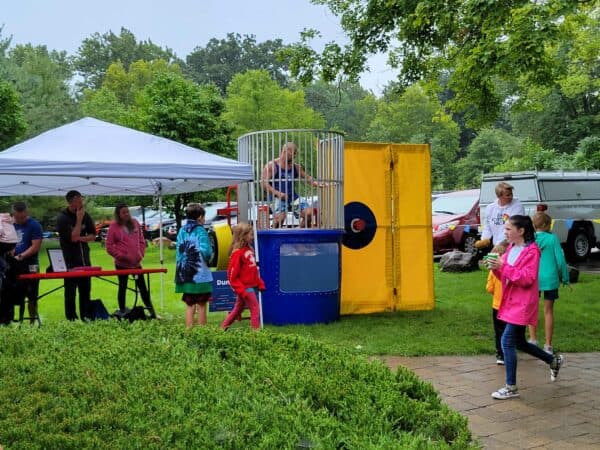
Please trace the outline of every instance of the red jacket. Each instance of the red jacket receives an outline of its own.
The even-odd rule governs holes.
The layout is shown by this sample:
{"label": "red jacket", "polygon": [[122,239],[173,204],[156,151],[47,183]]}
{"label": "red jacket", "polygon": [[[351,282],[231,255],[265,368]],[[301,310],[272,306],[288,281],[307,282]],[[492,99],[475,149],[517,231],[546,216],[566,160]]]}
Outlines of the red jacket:
{"label": "red jacket", "polygon": [[106,240],[106,250],[114,259],[115,265],[127,268],[137,268],[141,267],[141,262],[144,256],[146,245],[142,230],[138,222],[133,218],[134,229],[130,232],[125,228],[114,221],[109,227]]}
{"label": "red jacket", "polygon": [[246,288],[257,288],[264,291],[265,287],[264,281],[260,277],[255,259],[253,250],[249,247],[244,247],[233,251],[230,257],[227,273],[229,282],[231,287],[237,295],[243,296]]}

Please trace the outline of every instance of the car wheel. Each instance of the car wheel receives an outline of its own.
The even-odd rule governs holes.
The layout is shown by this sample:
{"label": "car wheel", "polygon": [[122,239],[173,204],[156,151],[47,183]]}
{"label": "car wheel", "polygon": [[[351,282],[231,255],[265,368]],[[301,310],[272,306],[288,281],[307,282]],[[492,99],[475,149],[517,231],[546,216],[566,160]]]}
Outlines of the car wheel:
{"label": "car wheel", "polygon": [[475,246],[475,244],[478,240],[476,235],[472,234],[466,234],[464,238],[463,237],[462,247],[462,251],[472,254],[477,254],[478,250]]}
{"label": "car wheel", "polygon": [[582,228],[578,228],[570,232],[567,242],[567,255],[570,261],[583,261],[588,257],[591,251],[591,245],[590,238],[586,230]]}

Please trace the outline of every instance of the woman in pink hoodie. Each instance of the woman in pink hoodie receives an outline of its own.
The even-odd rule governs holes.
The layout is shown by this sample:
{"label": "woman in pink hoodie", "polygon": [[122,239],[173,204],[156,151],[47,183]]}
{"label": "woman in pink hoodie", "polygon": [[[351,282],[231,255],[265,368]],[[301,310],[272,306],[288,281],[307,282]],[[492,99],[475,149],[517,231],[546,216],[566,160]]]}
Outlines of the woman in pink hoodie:
{"label": "woman in pink hoodie", "polygon": [[[136,219],[132,218],[127,205],[123,203],[119,203],[115,209],[115,220],[109,227],[106,240],[106,247],[107,251],[114,259],[116,269],[132,269],[141,268],[141,262],[145,253],[146,244],[141,226]],[[152,318],[156,318],[156,314],[151,302],[149,292],[146,286],[143,276],[133,275],[142,300],[149,312]],[[128,275],[119,275],[118,301],[119,309],[124,313],[126,309],[126,296],[128,279]]]}
{"label": "woman in pink hoodie", "polygon": [[504,225],[505,233],[509,246],[502,258],[487,261],[494,274],[502,282],[502,300],[498,315],[499,319],[507,323],[501,339],[501,344],[504,355],[506,374],[506,385],[492,394],[493,398],[503,400],[520,396],[516,383],[517,365],[517,349],[525,352],[547,363],[550,367],[551,381],[555,380],[564,361],[563,355],[552,355],[544,351],[536,345],[526,342],[525,333],[527,325],[536,325],[538,317],[538,271],[540,256],[540,251],[535,242],[535,231],[530,217],[523,215],[512,215]]}

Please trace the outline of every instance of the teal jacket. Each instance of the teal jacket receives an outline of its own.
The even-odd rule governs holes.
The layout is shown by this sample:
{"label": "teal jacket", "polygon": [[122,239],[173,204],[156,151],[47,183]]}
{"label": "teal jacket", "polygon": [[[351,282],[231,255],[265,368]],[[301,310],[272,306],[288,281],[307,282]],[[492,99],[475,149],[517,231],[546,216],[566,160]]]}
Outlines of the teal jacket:
{"label": "teal jacket", "polygon": [[564,254],[558,239],[553,233],[540,231],[536,233],[536,245],[540,248],[541,254],[539,269],[539,291],[545,291],[559,288],[561,282],[567,286],[569,283],[569,278],[568,269]]}

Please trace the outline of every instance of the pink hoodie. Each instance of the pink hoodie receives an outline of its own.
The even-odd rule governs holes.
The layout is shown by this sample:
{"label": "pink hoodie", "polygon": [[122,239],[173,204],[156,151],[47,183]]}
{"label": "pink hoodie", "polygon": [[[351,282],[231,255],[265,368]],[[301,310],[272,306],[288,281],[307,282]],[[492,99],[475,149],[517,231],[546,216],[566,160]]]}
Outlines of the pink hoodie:
{"label": "pink hoodie", "polygon": [[134,219],[132,219],[134,226],[131,232],[124,226],[114,222],[109,227],[106,240],[106,250],[114,259],[115,265],[126,268],[137,268],[141,267],[141,262],[145,253],[146,243],[139,223]]}
{"label": "pink hoodie", "polygon": [[502,282],[502,301],[498,314],[498,318],[505,322],[515,325],[537,325],[538,317],[539,292],[538,287],[538,271],[540,256],[540,250],[534,242],[523,248],[523,249],[512,266],[506,262],[511,249],[511,244],[502,257],[503,264],[501,269],[493,272]]}

